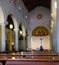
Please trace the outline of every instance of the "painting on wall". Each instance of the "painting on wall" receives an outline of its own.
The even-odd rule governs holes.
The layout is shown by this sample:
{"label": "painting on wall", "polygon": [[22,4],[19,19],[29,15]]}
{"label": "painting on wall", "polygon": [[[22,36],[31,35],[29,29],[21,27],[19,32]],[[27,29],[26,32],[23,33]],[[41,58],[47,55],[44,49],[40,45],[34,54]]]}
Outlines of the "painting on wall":
{"label": "painting on wall", "polygon": [[47,36],[49,33],[47,29],[48,28],[46,28],[43,26],[39,26],[35,27],[35,28],[32,32],[32,36]]}

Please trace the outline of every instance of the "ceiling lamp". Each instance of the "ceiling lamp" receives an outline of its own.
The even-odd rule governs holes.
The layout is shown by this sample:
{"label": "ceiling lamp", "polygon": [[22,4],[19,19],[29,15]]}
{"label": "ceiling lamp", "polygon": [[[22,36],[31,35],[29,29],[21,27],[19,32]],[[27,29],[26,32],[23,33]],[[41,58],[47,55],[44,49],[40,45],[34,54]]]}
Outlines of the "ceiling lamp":
{"label": "ceiling lamp", "polygon": [[11,23],[9,27],[11,28],[9,29],[13,29],[13,25]]}
{"label": "ceiling lamp", "polygon": [[12,45],[14,45],[14,42],[12,42]]}
{"label": "ceiling lamp", "polygon": [[20,34],[22,34],[22,30],[20,30]]}

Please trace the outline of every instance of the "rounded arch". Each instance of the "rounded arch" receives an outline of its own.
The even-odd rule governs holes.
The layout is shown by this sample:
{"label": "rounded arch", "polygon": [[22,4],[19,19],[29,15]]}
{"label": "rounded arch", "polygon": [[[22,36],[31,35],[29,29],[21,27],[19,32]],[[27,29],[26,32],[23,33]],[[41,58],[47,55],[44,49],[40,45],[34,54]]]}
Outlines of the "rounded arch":
{"label": "rounded arch", "polygon": [[13,15],[11,16],[14,23],[14,31],[17,30],[18,30],[18,24],[16,19]]}
{"label": "rounded arch", "polygon": [[23,34],[22,23],[20,23],[19,26],[19,32],[18,35],[19,33],[18,37],[19,35],[19,40],[23,40]]}
{"label": "rounded arch", "polygon": [[19,45],[19,50],[25,50],[26,45],[25,40],[25,35],[26,37],[25,33],[26,34],[24,26],[22,22],[19,24],[19,30],[18,34],[19,38],[19,42],[18,47]]}
{"label": "rounded arch", "polygon": [[24,25],[21,23],[20,22],[19,29],[20,30],[22,30],[22,35],[25,37],[26,34]]}
{"label": "rounded arch", "polygon": [[7,28],[11,23],[13,25],[13,29],[14,31],[18,30],[18,27],[16,18],[11,14],[10,13],[7,17],[7,20],[8,23],[7,26],[8,24]]}
{"label": "rounded arch", "polygon": [[34,28],[32,32],[32,36],[47,36],[49,33],[46,27],[42,26],[38,26]]}
{"label": "rounded arch", "polygon": [[[6,26],[6,50],[9,51],[14,51],[18,48],[16,48],[16,43],[18,43],[18,28],[16,19],[12,14],[8,14],[7,19],[8,24]],[[10,28],[10,24],[14,25],[12,26],[14,27]]]}
{"label": "rounded arch", "polygon": [[6,12],[3,5],[2,4],[1,0],[0,2],[0,23],[4,23],[6,20]]}

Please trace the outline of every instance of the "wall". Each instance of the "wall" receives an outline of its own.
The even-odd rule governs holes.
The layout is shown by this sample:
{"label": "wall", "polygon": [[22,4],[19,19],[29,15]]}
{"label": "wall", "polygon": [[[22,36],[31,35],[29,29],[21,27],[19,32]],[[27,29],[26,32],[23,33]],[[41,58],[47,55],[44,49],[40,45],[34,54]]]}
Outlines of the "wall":
{"label": "wall", "polygon": [[[23,2],[21,1],[23,0],[16,0],[16,6],[22,18],[23,22],[22,24],[24,25],[27,30],[28,28],[28,19],[29,13],[26,8]],[[25,25],[25,23],[26,23],[26,24]],[[26,25],[27,25],[27,26],[26,27]]]}
{"label": "wall", "polygon": [[50,40],[49,36],[42,36],[42,41],[41,41],[41,37],[40,36],[38,37],[32,36],[31,39],[31,49],[40,50],[41,42],[43,47],[45,49],[50,49],[50,41],[49,38]]}
{"label": "wall", "polygon": [[7,28],[4,30],[6,31],[5,36],[6,34],[6,51],[12,51],[12,45],[15,45],[15,32]]}
{"label": "wall", "polygon": [[55,30],[56,34],[56,39],[55,37],[56,43],[55,42],[56,45],[56,52],[58,52],[59,54],[59,0],[57,0],[57,4],[56,13],[56,32]]}
{"label": "wall", "polygon": [[[49,34],[50,34],[50,22],[51,22],[51,16],[50,16],[50,12],[49,9],[41,6],[36,8],[33,11],[30,12],[30,16],[29,17],[30,20],[29,20],[29,30],[31,31],[29,32],[29,36],[28,36],[28,47],[30,49],[32,48],[32,49],[35,49],[40,47],[40,40],[39,39],[40,37],[32,37],[32,32],[34,28],[38,26],[43,26],[46,27],[49,32]],[[43,45],[45,49],[51,49],[51,47],[50,47],[50,35],[47,36],[46,37],[45,36],[43,41],[44,42],[44,45]],[[37,18],[37,16],[39,13],[42,15],[42,18],[40,19]],[[35,41],[34,39],[36,39]],[[47,47],[46,44],[47,44]],[[34,45],[34,44],[36,44]],[[39,46],[38,45],[39,44]],[[48,37],[48,38],[47,38]],[[46,40],[47,39],[47,40]],[[34,41],[34,42],[33,41]],[[38,42],[39,42],[39,43]],[[36,46],[36,47],[35,47]]]}
{"label": "wall", "polygon": [[[2,21],[0,23],[2,23],[6,25],[8,15],[11,14],[13,15],[11,16],[15,19],[13,21],[15,25],[16,29],[15,29],[17,32],[19,24],[22,22],[24,29],[28,29],[28,23],[27,23],[25,19],[24,21],[24,19],[21,15],[21,14],[18,9],[14,6],[13,1],[14,0],[0,0],[0,4],[1,2],[0,7],[2,3],[3,8],[2,6],[3,11],[1,12],[6,16],[4,16],[6,19],[2,18],[2,20],[4,19],[4,21]],[[3,44],[5,45],[4,42]],[[17,1],[18,0],[16,0],[16,1]],[[1,11],[1,10],[0,9],[0,11]],[[5,35],[5,34],[4,33],[4,35]],[[3,35],[2,34],[2,36],[3,36]],[[4,40],[5,40],[5,39],[4,38]]]}
{"label": "wall", "polygon": [[[45,26],[48,30],[49,32],[50,30],[50,26],[51,18],[50,14],[51,14],[49,10],[50,9],[48,9],[44,7],[41,6],[34,9],[34,10],[30,12],[30,18],[29,16],[30,19],[29,24],[30,26],[29,27],[31,31],[35,28],[35,27],[40,25],[41,26]],[[37,18],[37,16],[40,12],[41,16],[42,14],[42,18],[40,19]]]}
{"label": "wall", "polygon": [[55,9],[55,2],[58,2],[56,0],[52,0],[51,3],[51,18],[52,16],[51,23],[51,37],[52,41],[51,39],[52,47],[52,48],[54,51],[55,53],[57,50],[57,35],[55,34],[57,34],[56,30],[57,32],[56,25],[57,25],[56,22],[57,20],[56,19],[57,13],[56,15],[57,9],[56,7]]}
{"label": "wall", "polygon": [[[14,0],[2,0],[0,1],[3,5],[3,6],[5,13],[6,17],[5,15],[6,19],[5,23],[6,21],[7,23],[7,16],[10,14],[12,14],[15,19],[16,19],[17,25],[19,25],[21,21],[26,29],[28,27],[27,21],[26,23],[26,19],[25,21],[24,19],[21,15],[21,14],[18,9],[14,6],[13,1]],[[27,23],[27,27],[26,26]],[[20,3],[20,5],[21,5],[21,4]]]}
{"label": "wall", "polygon": [[1,25],[0,27],[0,52],[1,50]]}

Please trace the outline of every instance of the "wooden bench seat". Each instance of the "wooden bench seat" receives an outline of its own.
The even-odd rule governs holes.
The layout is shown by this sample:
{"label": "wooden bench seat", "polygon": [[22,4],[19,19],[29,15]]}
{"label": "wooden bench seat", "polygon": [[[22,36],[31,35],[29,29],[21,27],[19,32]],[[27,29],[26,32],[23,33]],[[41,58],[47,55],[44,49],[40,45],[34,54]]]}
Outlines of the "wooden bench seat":
{"label": "wooden bench seat", "polygon": [[57,62],[53,61],[41,61],[29,60],[31,61],[27,60],[8,60],[10,61],[6,61],[6,65],[59,65],[59,62],[55,61]]}

